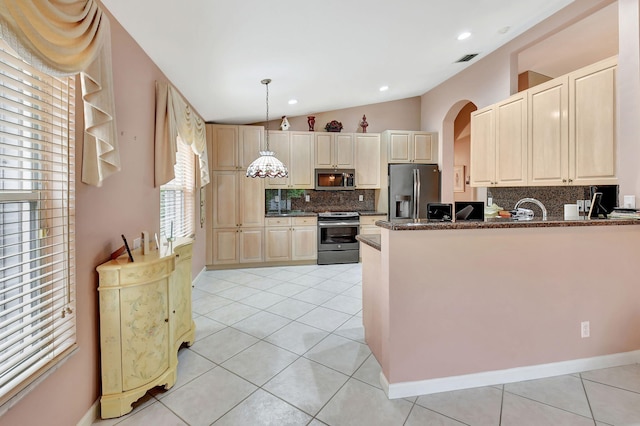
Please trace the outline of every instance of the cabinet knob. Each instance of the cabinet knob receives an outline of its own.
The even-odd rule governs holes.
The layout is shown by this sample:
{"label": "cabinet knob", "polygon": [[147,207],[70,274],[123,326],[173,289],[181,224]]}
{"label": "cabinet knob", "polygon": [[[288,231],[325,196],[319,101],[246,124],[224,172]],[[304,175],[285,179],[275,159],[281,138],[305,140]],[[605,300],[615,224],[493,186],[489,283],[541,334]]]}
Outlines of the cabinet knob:
{"label": "cabinet knob", "polygon": [[180,256],[180,255],[176,253],[176,258],[179,258]]}
{"label": "cabinet knob", "polygon": [[167,318],[166,317],[164,321],[167,323],[168,323],[169,319]]}
{"label": "cabinet knob", "polygon": [[566,179],[562,179],[562,182],[565,183],[568,181]]}
{"label": "cabinet knob", "polygon": [[173,311],[174,315],[176,312],[174,309]]}
{"label": "cabinet knob", "polygon": [[572,183],[573,181],[573,179],[569,179],[569,183]]}

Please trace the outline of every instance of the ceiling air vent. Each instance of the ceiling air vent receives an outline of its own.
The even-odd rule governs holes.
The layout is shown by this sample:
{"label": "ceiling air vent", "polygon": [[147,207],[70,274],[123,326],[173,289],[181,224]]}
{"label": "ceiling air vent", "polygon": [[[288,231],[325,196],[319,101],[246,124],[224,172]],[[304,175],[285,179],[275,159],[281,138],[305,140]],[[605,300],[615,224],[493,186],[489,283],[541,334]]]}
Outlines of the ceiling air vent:
{"label": "ceiling air vent", "polygon": [[465,55],[455,62],[459,63],[463,62],[467,62],[476,57],[479,54],[475,53],[477,54],[469,54]]}

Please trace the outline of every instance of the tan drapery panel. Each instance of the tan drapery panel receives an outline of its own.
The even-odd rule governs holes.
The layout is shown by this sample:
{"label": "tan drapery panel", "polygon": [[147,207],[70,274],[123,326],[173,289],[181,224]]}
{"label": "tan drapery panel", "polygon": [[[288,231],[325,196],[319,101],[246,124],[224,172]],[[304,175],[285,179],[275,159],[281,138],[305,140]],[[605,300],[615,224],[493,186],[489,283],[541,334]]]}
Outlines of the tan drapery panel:
{"label": "tan drapery panel", "polygon": [[197,114],[173,86],[163,82],[156,82],[156,113],[155,136],[155,186],[157,187],[170,181],[174,178],[174,166],[176,162],[177,142],[178,138],[190,145],[194,153],[198,156],[200,173],[200,187],[204,186],[209,183],[209,175],[206,139],[206,129],[204,120]]}
{"label": "tan drapery panel", "polygon": [[53,75],[68,75],[81,74],[82,95],[84,103],[84,120],[85,130],[83,148],[82,182],[100,187],[105,178],[120,170],[120,164],[115,117],[111,60],[111,41],[109,21],[95,0],[1,0],[0,5],[0,23],[2,27],[2,36],[23,59],[43,71]]}

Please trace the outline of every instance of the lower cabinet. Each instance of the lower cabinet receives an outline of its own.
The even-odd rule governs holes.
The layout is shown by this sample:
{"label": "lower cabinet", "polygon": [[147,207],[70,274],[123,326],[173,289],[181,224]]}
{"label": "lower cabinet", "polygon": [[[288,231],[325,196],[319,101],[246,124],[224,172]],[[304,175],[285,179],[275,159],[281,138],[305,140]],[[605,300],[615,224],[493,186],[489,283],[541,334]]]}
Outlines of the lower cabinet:
{"label": "lower cabinet", "polygon": [[195,339],[195,324],[192,319],[191,304],[191,270],[192,242],[188,241],[182,244],[177,243],[172,252],[162,255],[157,250],[144,256],[138,250],[133,253],[135,262],[131,263],[126,255],[98,266],[99,282],[100,337],[102,394],[101,399],[101,418],[111,418],[122,416],[132,410],[132,404],[153,387],[163,385],[168,389],[176,383],[178,362],[177,351],[183,343],[192,344]]}
{"label": "lower cabinet", "polygon": [[370,216],[360,216],[360,225],[359,234],[363,235],[370,234],[368,235],[375,234],[379,236],[381,228],[375,225],[375,222],[381,220],[386,220],[388,216],[384,215],[374,215]]}
{"label": "lower cabinet", "polygon": [[265,219],[265,262],[295,261],[312,260],[317,259],[317,217],[275,217]]}
{"label": "lower cabinet", "polygon": [[264,261],[263,249],[264,229],[261,227],[257,228],[226,228],[213,230],[213,264],[218,265],[248,263],[258,263]]}

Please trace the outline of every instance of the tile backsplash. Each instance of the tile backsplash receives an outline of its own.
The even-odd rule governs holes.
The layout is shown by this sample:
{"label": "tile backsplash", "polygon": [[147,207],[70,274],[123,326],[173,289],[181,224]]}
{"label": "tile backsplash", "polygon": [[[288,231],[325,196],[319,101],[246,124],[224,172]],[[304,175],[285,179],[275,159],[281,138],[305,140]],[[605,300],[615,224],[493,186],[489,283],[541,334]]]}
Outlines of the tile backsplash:
{"label": "tile backsplash", "polygon": [[[265,212],[270,213],[293,211],[317,212],[332,211],[357,211],[362,212],[375,210],[375,190],[330,191],[271,189],[265,190]],[[306,202],[305,196],[309,196],[309,202]],[[358,200],[361,195],[364,201]]]}
{"label": "tile backsplash", "polygon": [[[575,204],[577,200],[584,199],[591,199],[591,186],[553,186],[551,187],[519,187],[487,188],[487,195],[493,198],[493,203],[507,210],[511,210],[517,201],[523,198],[534,198],[543,203],[547,211],[549,217],[562,217],[564,214],[564,204]],[[618,205],[618,185],[604,185],[602,186],[597,186],[599,192],[603,192],[603,198],[612,207]],[[521,206],[534,210],[536,216],[541,215],[540,209],[534,204],[526,204]]]}

